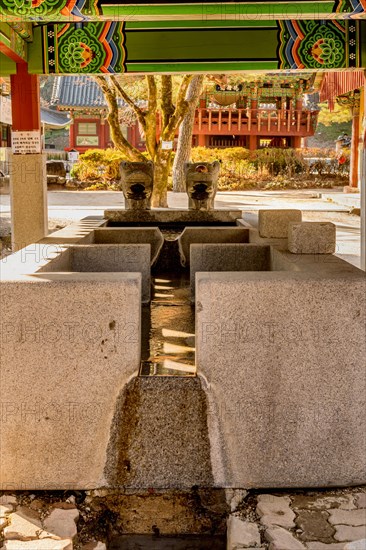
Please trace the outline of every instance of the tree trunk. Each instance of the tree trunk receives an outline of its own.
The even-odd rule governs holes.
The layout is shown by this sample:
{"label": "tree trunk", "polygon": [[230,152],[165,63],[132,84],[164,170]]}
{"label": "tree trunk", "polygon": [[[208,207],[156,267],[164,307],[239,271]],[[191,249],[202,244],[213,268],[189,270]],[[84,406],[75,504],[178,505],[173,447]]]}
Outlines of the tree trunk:
{"label": "tree trunk", "polygon": [[168,208],[167,194],[167,190],[168,180],[170,170],[171,162],[171,150],[161,150],[157,152],[154,161],[154,183],[152,199],[152,206],[159,208]]}
{"label": "tree trunk", "polygon": [[196,107],[201,93],[204,76],[202,75],[195,75],[192,79],[189,85],[186,96],[186,101],[189,101],[190,105],[188,110],[179,129],[178,146],[173,165],[173,171],[172,175],[173,181],[173,192],[185,192],[186,189],[185,182],[184,166],[185,162],[189,162],[191,150],[194,121]]}

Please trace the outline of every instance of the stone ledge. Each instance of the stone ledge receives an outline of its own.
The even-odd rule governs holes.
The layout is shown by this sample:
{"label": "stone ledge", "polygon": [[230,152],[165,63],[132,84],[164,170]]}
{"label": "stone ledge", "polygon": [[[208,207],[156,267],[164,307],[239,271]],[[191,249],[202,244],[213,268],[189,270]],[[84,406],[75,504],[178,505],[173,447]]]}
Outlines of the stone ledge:
{"label": "stone ledge", "polygon": [[170,208],[168,209],[135,210],[113,209],[104,210],[104,215],[105,219],[112,223],[131,224],[131,223],[154,224],[161,224],[166,223],[192,225],[206,223],[212,223],[235,224],[236,219],[242,218],[242,210],[221,210],[219,209],[204,211],[174,209]]}

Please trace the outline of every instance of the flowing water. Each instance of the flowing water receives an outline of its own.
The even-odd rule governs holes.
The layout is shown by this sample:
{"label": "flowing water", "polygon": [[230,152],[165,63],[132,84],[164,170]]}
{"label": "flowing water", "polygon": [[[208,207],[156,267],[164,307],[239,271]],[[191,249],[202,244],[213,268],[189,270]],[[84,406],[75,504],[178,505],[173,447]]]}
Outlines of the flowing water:
{"label": "flowing water", "polygon": [[195,340],[194,333],[195,329],[194,306],[190,300],[189,269],[184,269],[180,264],[179,252],[176,239],[179,235],[179,230],[163,230],[165,242],[157,263],[152,272],[152,281],[153,287],[151,305],[143,307],[142,318],[143,322],[142,339],[142,359],[140,375],[145,376],[194,376],[196,372],[195,363]]}

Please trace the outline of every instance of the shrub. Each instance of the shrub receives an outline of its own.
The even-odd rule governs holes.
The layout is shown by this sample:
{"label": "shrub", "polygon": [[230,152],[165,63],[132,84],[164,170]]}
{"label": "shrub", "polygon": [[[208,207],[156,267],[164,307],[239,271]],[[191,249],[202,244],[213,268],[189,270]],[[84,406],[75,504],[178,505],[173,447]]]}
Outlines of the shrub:
{"label": "shrub", "polygon": [[[252,151],[239,147],[220,149],[200,147],[194,147],[191,152],[191,162],[211,162],[218,160],[221,164],[218,186],[220,190],[242,190],[254,188],[279,189],[308,187],[331,186],[333,181],[343,177],[342,185],[349,172],[349,151],[342,149],[342,163],[339,162],[339,155],[334,150],[312,149],[290,149],[266,148]],[[119,189],[119,165],[122,160],[128,160],[124,154],[114,149],[91,149],[80,156],[78,163],[74,165],[71,174],[72,178],[88,184],[88,189]],[[169,189],[172,182],[169,178]]]}
{"label": "shrub", "polygon": [[78,164],[75,164],[71,172],[71,177],[83,181],[97,183],[102,183],[106,189],[109,184],[115,183],[119,178],[119,166],[121,161],[128,160],[127,156],[121,152],[115,149],[108,149],[104,150],[98,149],[91,149],[80,155]]}

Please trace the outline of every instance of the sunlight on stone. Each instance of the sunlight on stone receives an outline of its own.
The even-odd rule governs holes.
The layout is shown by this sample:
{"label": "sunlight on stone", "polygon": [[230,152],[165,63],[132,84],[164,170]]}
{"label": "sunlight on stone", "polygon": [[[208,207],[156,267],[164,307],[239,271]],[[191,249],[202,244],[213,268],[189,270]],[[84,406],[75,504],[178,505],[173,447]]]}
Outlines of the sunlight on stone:
{"label": "sunlight on stone", "polygon": [[162,332],[163,337],[179,337],[186,338],[194,336],[194,334],[192,333],[188,333],[180,331],[164,328],[163,327]]}
{"label": "sunlight on stone", "polygon": [[174,287],[166,285],[167,286],[161,285],[154,285],[154,288],[158,290],[163,290],[170,289],[174,288]]}
{"label": "sunlight on stone", "polygon": [[164,369],[174,370],[192,373],[195,374],[196,372],[196,367],[194,366],[176,362],[171,360],[164,360],[163,365]]}
{"label": "sunlight on stone", "polygon": [[187,346],[177,345],[165,342],[163,346],[163,350],[165,354],[174,353],[181,353],[194,352],[195,348],[194,348]]}

